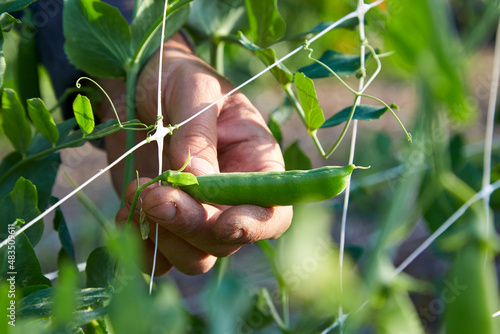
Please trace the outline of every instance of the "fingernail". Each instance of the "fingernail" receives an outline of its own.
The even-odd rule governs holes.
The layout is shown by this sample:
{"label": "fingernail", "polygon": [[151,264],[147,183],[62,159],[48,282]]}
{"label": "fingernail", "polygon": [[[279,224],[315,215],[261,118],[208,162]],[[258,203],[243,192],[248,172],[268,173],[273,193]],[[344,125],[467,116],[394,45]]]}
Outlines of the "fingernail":
{"label": "fingernail", "polygon": [[173,202],[169,202],[150,208],[146,213],[148,216],[162,220],[170,220],[174,218],[176,214],[176,204]]}
{"label": "fingernail", "polygon": [[231,234],[226,236],[221,240],[225,241],[235,241],[240,239],[243,237],[244,233],[242,229],[239,229],[237,230]]}

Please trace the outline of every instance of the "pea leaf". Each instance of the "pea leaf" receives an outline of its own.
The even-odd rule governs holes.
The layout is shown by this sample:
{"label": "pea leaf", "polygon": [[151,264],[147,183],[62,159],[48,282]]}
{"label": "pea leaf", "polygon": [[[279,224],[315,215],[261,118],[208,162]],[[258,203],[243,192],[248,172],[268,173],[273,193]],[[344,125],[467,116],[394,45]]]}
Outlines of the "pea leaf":
{"label": "pea leaf", "polygon": [[[379,118],[389,109],[385,107],[386,106],[382,107],[369,105],[361,105],[356,107],[353,117],[353,119],[362,120],[370,120]],[[343,109],[334,115],[324,122],[321,128],[326,128],[335,126],[347,121],[351,112],[352,107],[350,106]]]}
{"label": "pea leaf", "polygon": [[[239,43],[251,51],[267,66],[271,65],[276,62],[277,58],[274,50],[270,48],[261,48],[253,43],[240,31],[238,37],[239,39]],[[291,82],[293,77],[290,71],[284,64],[280,63],[272,68],[270,71],[281,85],[283,86]]]}
{"label": "pea leaf", "polygon": [[[326,50],[318,60],[326,65],[340,76],[344,77],[356,74],[360,67],[360,56],[344,54],[333,50]],[[313,64],[302,67],[297,71],[304,73],[308,77],[312,79],[329,77],[334,75],[323,66],[315,62]],[[366,53],[365,60],[369,57],[371,53]]]}
{"label": "pea leaf", "polygon": [[309,158],[301,149],[298,143],[298,140],[296,140],[285,150],[283,155],[285,163],[286,170],[308,170],[312,168],[312,164]]}
{"label": "pea leaf", "polygon": [[38,193],[38,209],[44,211],[48,206],[51,193],[54,182],[57,175],[57,171],[61,161],[59,153],[53,153],[38,159],[33,163],[26,163],[18,165],[22,161],[23,157],[18,152],[13,152],[4,158],[0,166],[0,199],[12,191],[18,179],[22,177],[30,181],[36,186]]}
{"label": "pea leaf", "polygon": [[64,49],[71,63],[90,75],[101,77],[120,77],[125,76],[125,66],[134,53],[131,47],[131,33],[129,25],[118,9],[106,3],[96,0],[66,0],[64,4],[63,17],[63,28],[65,39]]}
{"label": "pea leaf", "polygon": [[3,282],[12,275],[7,274],[12,271],[16,272],[15,279],[16,285],[21,288],[37,285],[51,286],[51,282],[42,273],[41,266],[33,248],[25,233],[22,233],[15,238],[15,251],[16,255],[14,267],[10,267],[7,256],[8,254],[7,247],[2,247],[0,250],[0,278]]}
{"label": "pea leaf", "polygon": [[198,0],[193,3],[188,21],[189,26],[203,37],[214,37],[227,36],[237,29],[241,26],[241,22],[246,11],[245,12],[244,0],[229,1],[225,0]]}
{"label": "pea leaf", "polygon": [[[90,288],[76,291],[77,310],[74,314],[71,324],[78,325],[82,325],[94,320],[100,319],[105,315],[106,307],[110,300],[111,296],[111,288]],[[35,317],[36,319],[47,318],[50,316],[54,306],[54,302],[55,288],[49,288],[47,289],[39,290],[21,300],[18,310],[20,317]]]}
{"label": "pea leaf", "polygon": [[58,141],[59,136],[59,132],[55,123],[50,113],[46,107],[43,101],[39,98],[32,98],[27,101],[28,107],[28,113],[32,121],[35,126],[45,138],[54,144]]}
{"label": "pea leaf", "polygon": [[25,110],[18,98],[17,94],[13,89],[5,88],[2,95],[2,111],[3,122],[2,124],[4,132],[13,145],[16,150],[23,155],[27,154],[31,141],[31,131],[29,123],[26,116]]}
{"label": "pea leaf", "polygon": [[27,6],[31,3],[37,1],[35,0],[1,0],[0,3],[0,13],[17,11]]}
{"label": "pea leaf", "polygon": [[139,226],[140,224],[140,229],[142,240],[147,240],[150,232],[150,229],[149,224],[147,220],[146,215],[141,205],[140,212],[140,219]]}
{"label": "pea leaf", "polygon": [[313,81],[302,73],[296,72],[294,76],[294,82],[297,89],[298,94],[301,106],[304,111],[305,117],[305,121],[308,128],[308,132],[311,133],[319,129],[324,122],[325,121],[324,114],[319,104],[314,85]]}
{"label": "pea leaf", "polygon": [[[141,64],[145,63],[157,49],[160,42],[164,7],[164,1],[150,0],[143,0],[130,26],[132,41],[132,48],[136,54],[141,58],[136,60]],[[168,39],[181,28],[188,17],[191,8],[187,5],[193,0],[181,0],[170,4],[167,10],[167,16],[165,24],[165,39]]]}
{"label": "pea leaf", "polygon": [[[0,202],[0,212],[2,212],[2,216],[1,223],[0,240],[6,239],[8,235],[9,225],[16,221],[17,219],[21,219],[26,222],[31,220],[40,214],[38,207],[38,195],[37,190],[31,181],[27,180],[23,177],[20,177],[15,184],[14,188],[8,195],[4,196]],[[32,246],[35,247],[42,237],[44,226],[42,219],[25,232]]]}
{"label": "pea leaf", "polygon": [[2,13],[0,16],[0,22],[1,28],[3,32],[8,32],[13,28],[16,23],[20,23],[22,22],[18,19],[7,13]]}
{"label": "pea leaf", "polygon": [[114,281],[114,275],[115,271],[116,259],[112,257],[107,247],[98,247],[91,252],[87,260],[86,273],[86,287],[108,287],[113,285]]}
{"label": "pea leaf", "polygon": [[198,184],[198,182],[197,178],[193,174],[185,172],[182,172],[171,170],[165,172],[167,182],[177,186],[186,186],[191,185]]}
{"label": "pea leaf", "polygon": [[90,100],[86,97],[80,94],[78,94],[73,103],[73,108],[76,120],[80,128],[85,136],[91,133],[94,129],[95,123],[91,105]]}
{"label": "pea leaf", "polygon": [[[74,264],[76,269],[76,259],[74,247],[72,239],[62,211],[58,208],[55,212],[53,223],[54,230],[58,232],[58,236],[62,247],[59,253],[58,259],[58,263],[61,263],[61,259],[68,259]],[[57,199],[53,198],[55,203]]]}
{"label": "pea leaf", "polygon": [[25,15],[23,18],[23,25],[19,28],[23,33],[19,34],[19,42],[17,58],[17,64],[15,64],[15,79],[19,83],[23,83],[18,86],[17,91],[20,99],[25,107],[27,107],[26,101],[27,99],[41,96],[40,89],[40,80],[38,68],[39,64],[37,45],[37,36],[38,32],[32,18]]}
{"label": "pea leaf", "polygon": [[254,42],[261,47],[266,47],[277,41],[285,33],[286,25],[278,10],[277,0],[245,0],[247,10],[250,29]]}

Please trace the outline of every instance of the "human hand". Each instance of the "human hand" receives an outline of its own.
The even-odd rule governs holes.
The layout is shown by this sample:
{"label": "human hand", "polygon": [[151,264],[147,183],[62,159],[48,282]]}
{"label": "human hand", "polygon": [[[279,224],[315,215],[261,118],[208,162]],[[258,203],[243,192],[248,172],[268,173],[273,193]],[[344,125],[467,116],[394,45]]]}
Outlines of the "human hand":
{"label": "human hand", "polygon": [[[144,270],[151,268],[155,236],[155,223],[159,224],[157,268],[155,274],[162,274],[174,267],[187,274],[200,274],[206,272],[214,265],[216,258],[230,255],[239,249],[242,245],[265,239],[277,238],[289,227],[292,216],[292,207],[276,207],[268,208],[246,205],[232,207],[202,204],[179,189],[166,186],[152,185],[143,191],[140,202],[151,226],[149,239],[144,242],[148,260]],[[198,117],[181,127],[165,138],[165,147],[163,155],[164,170],[181,168],[191,153],[190,163],[184,171],[199,175],[221,172],[240,172],[284,170],[284,164],[279,146],[268,129],[261,115],[242,93],[237,92],[223,100]],[[198,57],[193,54],[180,35],[176,35],[166,43],[163,58],[162,88],[164,124],[178,124],[233,89],[231,85]],[[158,53],[146,65],[139,78],[136,89],[137,117],[146,124],[155,124],[157,112]],[[150,144],[136,151],[136,168],[141,176],[140,183],[145,183],[158,174],[157,146]],[[125,135],[120,132],[106,138],[106,148],[111,162],[124,152]],[[126,220],[137,183],[133,180],[125,191],[126,206],[120,209],[117,215],[117,222]],[[103,85],[118,104],[119,109],[121,87],[114,81],[104,80]],[[122,166],[113,171],[112,175],[116,190],[120,191],[123,174]],[[138,228],[139,214],[138,208],[134,215],[135,228]],[[141,132],[136,136],[138,140],[145,139],[145,134]]]}

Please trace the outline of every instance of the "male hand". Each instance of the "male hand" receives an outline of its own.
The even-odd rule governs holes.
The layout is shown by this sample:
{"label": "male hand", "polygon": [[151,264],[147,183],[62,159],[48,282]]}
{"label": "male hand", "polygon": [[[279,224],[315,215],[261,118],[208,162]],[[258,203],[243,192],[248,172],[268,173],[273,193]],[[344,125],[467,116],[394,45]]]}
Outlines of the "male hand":
{"label": "male hand", "polygon": [[[143,269],[150,270],[153,256],[156,224],[159,224],[157,265],[155,275],[164,274],[174,267],[187,274],[200,274],[208,271],[214,264],[217,257],[227,256],[237,251],[242,245],[265,239],[277,238],[289,227],[292,216],[292,207],[275,207],[267,208],[249,205],[243,205],[234,207],[202,204],[179,189],[154,184],[142,192],[140,202],[150,225],[151,233],[145,243],[147,262]],[[238,91],[164,138],[163,169],[179,169],[191,155],[190,163],[184,171],[192,173],[196,176],[221,172],[259,172],[284,170],[284,164],[281,151],[261,115],[242,93]],[[166,43],[163,56],[162,93],[164,124],[178,124],[230,91],[234,87],[191,51],[181,36],[176,35]],[[146,65],[138,80],[136,88],[137,118],[147,124],[155,124],[157,117],[158,56],[157,52]],[[139,173],[141,185],[158,175],[157,146],[153,142],[136,151],[135,166]],[[113,161],[125,151],[125,133],[121,131],[105,139],[109,160]],[[114,100],[119,112],[124,108],[123,85],[114,80],[103,80],[102,84]],[[126,205],[120,209],[116,217],[118,223],[126,221],[137,183],[133,180],[127,188],[125,194]],[[120,193],[123,176],[123,165],[112,169],[112,176],[115,187]],[[139,207],[134,214],[134,229],[138,230],[139,212]],[[112,117],[109,109],[103,107],[102,116]],[[137,141],[143,140],[147,134],[143,132],[138,132]]]}

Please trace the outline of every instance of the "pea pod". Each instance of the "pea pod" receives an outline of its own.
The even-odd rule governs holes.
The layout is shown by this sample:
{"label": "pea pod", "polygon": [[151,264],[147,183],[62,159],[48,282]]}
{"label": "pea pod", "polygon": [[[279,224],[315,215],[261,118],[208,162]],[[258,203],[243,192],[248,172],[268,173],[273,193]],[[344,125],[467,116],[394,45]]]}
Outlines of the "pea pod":
{"label": "pea pod", "polygon": [[328,166],[310,170],[278,171],[274,172],[222,173],[206,175],[197,177],[198,184],[184,185],[178,185],[180,189],[184,191],[201,202],[210,204],[237,205],[249,204],[266,207],[277,206],[283,206],[322,201],[338,195],[346,188],[352,172],[356,167],[351,164],[343,167],[335,166]]}

